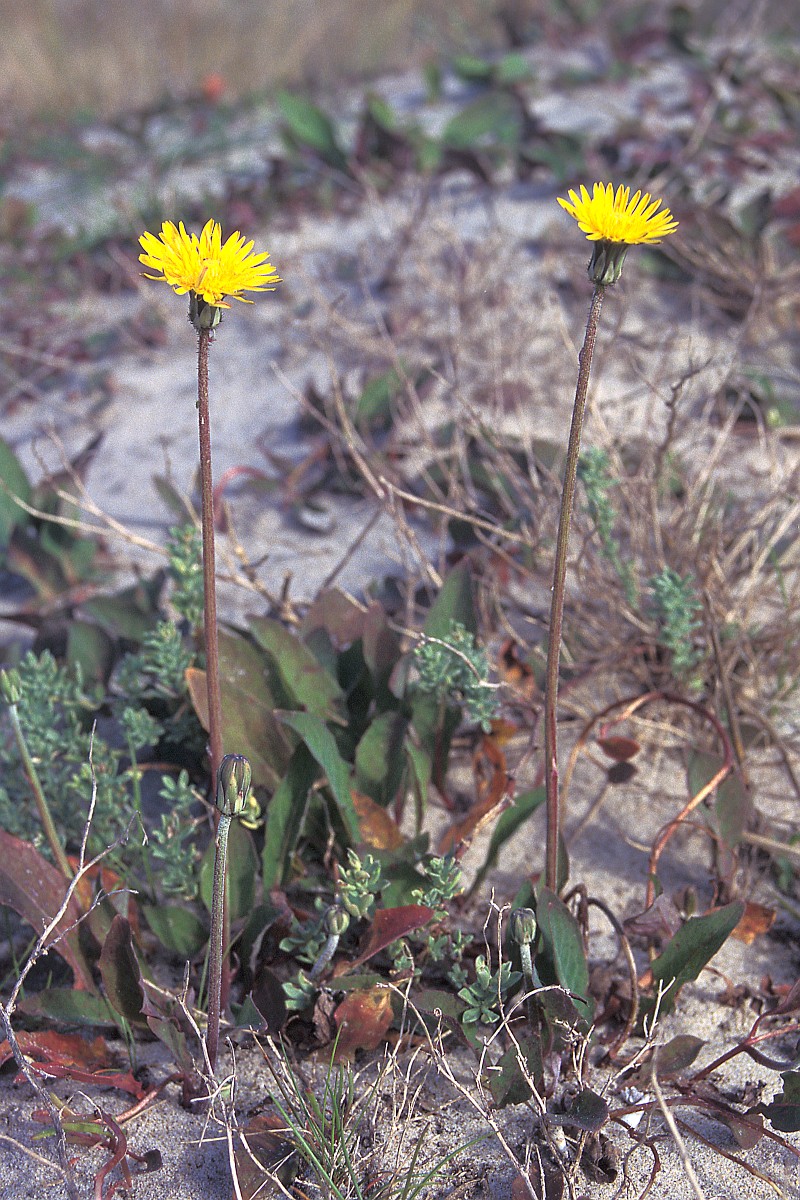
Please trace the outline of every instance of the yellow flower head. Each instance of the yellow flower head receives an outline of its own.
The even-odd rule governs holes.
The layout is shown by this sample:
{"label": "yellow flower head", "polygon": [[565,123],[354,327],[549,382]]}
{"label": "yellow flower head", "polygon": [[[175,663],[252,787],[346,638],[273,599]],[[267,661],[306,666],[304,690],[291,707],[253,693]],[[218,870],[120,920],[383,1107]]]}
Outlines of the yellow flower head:
{"label": "yellow flower head", "polygon": [[147,278],[166,281],[178,295],[192,293],[216,309],[231,307],[224,300],[229,296],[244,302],[250,302],[241,291],[272,291],[281,280],[267,253],[253,254],[254,241],[246,242],[242,234],[234,231],[223,244],[220,224],[209,219],[200,235],[188,234],[182,221],[177,228],[173,222],[164,221],[158,238],[147,231],[138,239],[144,252],[138,257],[141,263],[159,273],[155,274],[144,273]]}
{"label": "yellow flower head", "polygon": [[604,286],[614,283],[619,279],[628,247],[632,245],[657,243],[664,237],[674,232],[678,225],[668,208],[660,210],[661,200],[651,200],[651,194],[636,191],[631,199],[629,187],[617,186],[616,193],[612,184],[594,183],[592,196],[582,184],[579,197],[575,191],[569,190],[569,201],[559,197],[558,202],[578,223],[579,227],[595,245],[588,273],[594,283]]}
{"label": "yellow flower head", "polygon": [[668,208],[659,212],[661,200],[651,200],[650,194],[636,191],[630,200],[630,187],[618,186],[615,192],[612,184],[595,183],[591,198],[585,186],[581,185],[580,197],[570,189],[568,200],[558,197],[558,203],[576,220],[589,241],[605,240],[633,245],[658,242],[663,237],[674,232],[678,225]]}

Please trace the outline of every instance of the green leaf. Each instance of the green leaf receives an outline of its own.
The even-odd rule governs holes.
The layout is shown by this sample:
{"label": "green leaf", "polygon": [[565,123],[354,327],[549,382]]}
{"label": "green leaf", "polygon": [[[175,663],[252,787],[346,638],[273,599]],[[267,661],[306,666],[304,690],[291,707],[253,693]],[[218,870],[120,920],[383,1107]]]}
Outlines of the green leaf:
{"label": "green leaf", "polygon": [[177,905],[143,905],[143,912],[148,925],[165,948],[172,951],[183,959],[191,959],[202,949],[208,938],[208,929],[195,912]]}
{"label": "green leaf", "polygon": [[333,123],[324,112],[305,98],[283,91],[277,94],[277,104],[286,123],[291,140],[296,144],[310,148],[328,164],[338,170],[348,171],[347,158],[339,143]]}
{"label": "green leaf", "polygon": [[73,669],[79,665],[84,680],[91,683],[106,683],[110,675],[114,659],[114,643],[111,637],[97,625],[74,619],[68,624],[67,641],[67,665]]}
{"label": "green leaf", "polygon": [[588,1088],[584,1088],[572,1099],[568,1112],[553,1115],[552,1120],[554,1124],[571,1127],[575,1127],[588,1132],[596,1132],[605,1125],[608,1119],[608,1104],[600,1095]]}
{"label": "green leaf", "polygon": [[32,489],[24,469],[6,441],[0,437],[0,550],[5,550],[15,527],[26,522],[29,518],[25,511],[19,505],[13,497],[17,497],[30,505]]}
{"label": "green leaf", "polygon": [[524,823],[546,800],[546,788],[542,786],[522,793],[514,799],[512,806],[502,813],[495,825],[484,862],[480,868],[470,889],[470,894],[480,887],[487,873],[497,865],[499,853],[502,847]]}
{"label": "green leaf", "polygon": [[[529,1036],[522,1039],[518,1045],[511,1046],[502,1056],[497,1065],[498,1070],[492,1072],[489,1084],[495,1107],[499,1109],[511,1104],[523,1104],[529,1100],[532,1093],[529,1079],[533,1081],[535,1087],[541,1093],[544,1087],[544,1072],[541,1042],[537,1036]],[[520,1054],[525,1064],[524,1074],[520,1064]]]}
{"label": "green leaf", "polygon": [[385,807],[393,801],[400,787],[406,768],[403,746],[407,729],[407,721],[399,712],[389,712],[375,718],[371,723],[357,745],[355,755],[355,787]]}
{"label": "green leaf", "polygon": [[783,1085],[783,1091],[775,1096],[771,1102],[757,1105],[753,1111],[762,1113],[770,1122],[775,1130],[785,1133],[791,1133],[800,1131],[800,1071],[789,1071],[781,1074]]}
{"label": "green leaf", "polygon": [[491,63],[473,55],[463,54],[455,57],[452,63],[453,72],[459,78],[467,82],[489,82],[494,69]]}
{"label": "green leaf", "polygon": [[325,773],[347,834],[353,845],[360,840],[360,827],[351,794],[350,769],[340,754],[332,734],[319,718],[309,713],[283,713],[276,714],[279,719],[299,735]]}
{"label": "green leaf", "polygon": [[[227,853],[227,892],[231,921],[249,916],[255,904],[256,886],[258,871],[258,858],[251,833],[238,821],[234,819],[229,830]],[[200,897],[210,913],[212,904],[215,851],[215,843],[211,842],[200,864]]]}
{"label": "green leaf", "polygon": [[445,145],[453,149],[466,151],[475,150],[485,146],[494,147],[516,148],[519,144],[522,132],[522,115],[519,103],[508,92],[490,92],[475,100],[449,120],[442,134],[442,140]]}
{"label": "green leaf", "polygon": [[532,76],[530,65],[522,54],[512,52],[507,54],[497,63],[494,74],[497,84],[511,85],[529,80]]}
{"label": "green leaf", "polygon": [[295,751],[288,765],[287,772],[274,793],[267,809],[262,865],[263,887],[266,895],[272,887],[284,885],[292,870],[292,858],[302,831],[308,806],[308,797],[319,773],[316,761],[305,745],[301,744]]}
{"label": "green leaf", "polygon": [[399,636],[390,626],[387,614],[381,605],[374,601],[370,605],[364,618],[362,640],[363,657],[371,676],[374,691],[379,707],[384,707],[393,701],[389,688],[391,674],[401,657],[401,645]]}
{"label": "green leaf", "polygon": [[354,416],[355,423],[359,426],[374,429],[387,429],[392,422],[395,401],[404,389],[404,378],[394,367],[386,372],[368,381],[364,386],[360,397],[356,405]]}
{"label": "green leaf", "polygon": [[288,696],[288,705],[305,709],[323,719],[344,724],[345,697],[337,681],[324,667],[307,646],[280,622],[267,618],[253,618],[250,622],[250,629],[256,641],[270,656]]}
{"label": "green leaf", "polygon": [[[278,786],[294,747],[274,715],[275,701],[268,678],[269,664],[263,652],[243,637],[220,630],[219,647],[223,721],[223,745],[226,752],[241,754],[248,758],[253,772],[253,785],[273,789]],[[204,728],[208,730],[207,692],[205,672],[192,668],[187,673],[187,683],[195,712]]]}
{"label": "green leaf", "polygon": [[691,917],[687,921],[669,942],[662,953],[650,965],[655,980],[667,984],[675,980],[662,999],[661,1012],[671,1011],[678,993],[685,984],[698,978],[701,971],[722,946],[743,915],[744,903],[734,902],[699,917]]}
{"label": "green leaf", "polygon": [[474,603],[471,570],[468,560],[464,559],[448,574],[436,599],[428,612],[424,626],[424,633],[430,637],[435,637],[446,640],[450,632],[453,622],[461,623],[472,635],[477,635],[478,625]]}
{"label": "green leaf", "polygon": [[116,1011],[131,1024],[143,1023],[142,1011],[144,1000],[140,968],[133,948],[131,927],[127,918],[117,915],[112,922],[98,961],[98,967],[108,1001]]}
{"label": "green leaf", "polygon": [[140,643],[145,635],[155,627],[159,618],[159,599],[166,574],[161,570],[152,579],[139,581],[113,595],[96,597],[81,604],[79,612],[82,618],[88,618],[100,625],[112,636]]}
{"label": "green leaf", "polygon": [[589,974],[583,944],[582,933],[575,918],[567,907],[554,893],[543,887],[538,892],[536,904],[536,915],[543,941],[543,948],[535,958],[543,983],[558,984],[570,992],[579,1013],[591,1019],[593,1005],[589,995]]}
{"label": "green leaf", "polygon": [[[740,842],[752,812],[752,801],[738,773],[733,772],[717,787],[714,805],[719,834],[730,849],[734,849]],[[708,783],[722,765],[722,760],[717,756],[700,752],[693,752],[689,760],[688,771],[689,785],[693,795]]]}
{"label": "green leaf", "polygon": [[74,1025],[84,1027],[117,1026],[118,1018],[105,998],[82,990],[62,988],[49,988],[27,995],[16,1007],[26,1015],[65,1025]]}

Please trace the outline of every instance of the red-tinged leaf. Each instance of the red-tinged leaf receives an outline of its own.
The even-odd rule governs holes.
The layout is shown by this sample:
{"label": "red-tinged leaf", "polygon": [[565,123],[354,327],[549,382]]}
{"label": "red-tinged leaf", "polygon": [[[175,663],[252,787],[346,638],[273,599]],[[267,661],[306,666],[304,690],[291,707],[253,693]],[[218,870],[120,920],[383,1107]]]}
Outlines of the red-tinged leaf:
{"label": "red-tinged leaf", "polygon": [[375,987],[366,991],[349,993],[336,1010],[333,1017],[338,1030],[335,1056],[337,1061],[351,1059],[356,1050],[374,1051],[384,1042],[393,1019],[390,989],[383,987]]}
{"label": "red-tinged leaf", "polygon": [[391,850],[398,849],[403,845],[405,840],[401,831],[389,813],[369,796],[354,790],[351,793],[355,811],[358,818],[362,840],[371,847],[383,850]]}
{"label": "red-tinged leaf", "polygon": [[[32,926],[37,934],[41,933],[61,907],[68,885],[59,870],[45,859],[28,843],[0,829],[0,903],[8,906]],[[64,916],[47,943],[68,962],[74,973],[76,988],[96,991],[90,967],[79,945],[77,924],[83,914],[74,896]]]}
{"label": "red-tinged leaf", "polygon": [[[100,1035],[90,1041],[77,1034],[64,1034],[53,1031],[28,1032],[20,1031],[16,1037],[22,1051],[36,1062],[45,1063],[67,1067],[75,1066],[87,1071],[91,1071],[110,1066],[111,1060],[107,1044]],[[8,1042],[4,1041],[0,1046],[0,1066],[13,1056]]]}
{"label": "red-tinged leaf", "polygon": [[597,738],[597,744],[606,755],[616,762],[626,762],[635,757],[641,750],[640,744],[633,739],[622,736],[610,736]]}
{"label": "red-tinged leaf", "polygon": [[758,1143],[764,1135],[764,1118],[761,1113],[751,1112],[743,1115],[730,1110],[721,1110],[715,1110],[715,1116],[728,1127],[740,1148],[746,1151],[752,1150]]}
{"label": "red-tinged leaf", "polygon": [[500,816],[513,800],[513,782],[507,770],[505,757],[500,747],[492,737],[483,736],[473,758],[473,768],[478,799],[465,816],[445,830],[438,843],[437,852],[443,856],[453,852],[458,858],[471,843],[476,835],[491,821]]}
{"label": "red-tinged leaf", "polygon": [[394,941],[427,924],[434,914],[434,910],[424,905],[408,905],[376,911],[367,938],[365,947],[356,959],[346,964],[343,969],[348,973],[365,962]]}
{"label": "red-tinged leaf", "polygon": [[751,901],[746,901],[744,913],[740,921],[733,931],[731,936],[748,945],[752,944],[756,937],[765,933],[772,927],[776,917],[776,909]]}
{"label": "red-tinged leaf", "polygon": [[126,1092],[140,1100],[145,1094],[145,1090],[130,1072],[120,1072],[113,1069],[94,1071],[87,1071],[75,1066],[64,1066],[43,1062],[36,1065],[35,1070],[52,1078],[65,1078],[75,1082],[105,1088],[114,1088]]}
{"label": "red-tinged leaf", "polygon": [[652,905],[642,913],[632,916],[623,922],[624,928],[629,937],[636,936],[655,941],[661,941],[673,937],[678,931],[683,923],[681,915],[675,904],[666,894],[659,895]]}
{"label": "red-tinged leaf", "polygon": [[502,680],[512,685],[530,699],[536,691],[536,682],[533,670],[528,662],[520,656],[520,644],[509,638],[501,645],[498,661],[498,674]]}
{"label": "red-tinged leaf", "polygon": [[98,965],[109,1002],[118,1013],[131,1023],[142,1023],[144,1019],[142,1013],[144,995],[141,983],[141,974],[132,943],[131,926],[125,918],[118,915],[113,920],[101,952]]}
{"label": "red-tinged leaf", "polygon": [[299,1159],[292,1143],[286,1137],[286,1121],[276,1113],[261,1113],[250,1119],[240,1133],[235,1143],[234,1152],[237,1179],[243,1200],[265,1200],[287,1194],[285,1190],[291,1186],[299,1167]]}

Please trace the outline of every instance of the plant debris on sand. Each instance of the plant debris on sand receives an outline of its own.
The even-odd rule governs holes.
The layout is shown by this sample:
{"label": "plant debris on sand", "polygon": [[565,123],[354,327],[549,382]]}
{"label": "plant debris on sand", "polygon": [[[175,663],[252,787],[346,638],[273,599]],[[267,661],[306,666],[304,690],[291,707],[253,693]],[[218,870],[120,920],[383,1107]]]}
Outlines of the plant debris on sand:
{"label": "plant debris on sand", "polygon": [[[13,138],[4,167],[0,261],[13,268],[1,355],[4,427],[0,450],[0,543],[4,588],[0,800],[4,1195],[46,1186],[98,1197],[324,1196],[413,1200],[417,1195],[610,1196],[794,1195],[800,1178],[798,775],[800,651],[797,274],[797,44],[681,25],[667,7],[647,31],[625,24],[624,5],[601,33],[578,17],[492,57],[462,57],[422,75],[383,80],[324,102],[293,93],[227,110],[208,100],[62,135],[85,148],[36,174]],[[592,281],[608,293],[597,334],[582,442],[575,440],[561,630],[550,608],[570,410],[586,304],[588,245],[555,201],[593,238]],[[150,225],[146,267],[187,296],[200,343],[200,398],[214,436],[215,470],[197,479],[197,358],[181,302],[141,279],[136,238]],[[219,315],[227,296],[279,282],[278,291]],[[80,219],[70,196],[90,188]],[[105,171],[86,164],[102,143]]]}

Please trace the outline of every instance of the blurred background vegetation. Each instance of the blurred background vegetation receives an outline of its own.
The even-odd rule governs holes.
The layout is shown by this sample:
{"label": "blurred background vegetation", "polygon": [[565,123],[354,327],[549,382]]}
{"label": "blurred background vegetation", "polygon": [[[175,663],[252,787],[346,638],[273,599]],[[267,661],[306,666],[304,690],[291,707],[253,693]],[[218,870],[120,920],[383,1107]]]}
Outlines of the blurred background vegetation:
{"label": "blurred background vegetation", "polygon": [[[276,83],[325,83],[424,62],[439,55],[527,41],[578,26],[620,20],[630,29],[667,21],[672,26],[683,12],[694,29],[722,20],[729,26],[753,7],[753,0],[179,0],[139,0],[135,3],[97,0],[0,0],[0,102],[7,122],[31,116],[107,116],[214,89],[230,99],[260,91]],[[761,6],[765,23],[780,6],[769,0]]]}
{"label": "blurred background vegetation", "polygon": [[0,0],[0,99],[8,115],[87,113],[108,115],[195,93],[213,76],[220,76],[231,99],[282,82],[326,82],[419,62],[436,51],[505,41],[499,7],[531,13],[552,6],[535,0],[511,0],[504,6],[496,0],[140,0],[136,3],[87,0]]}

